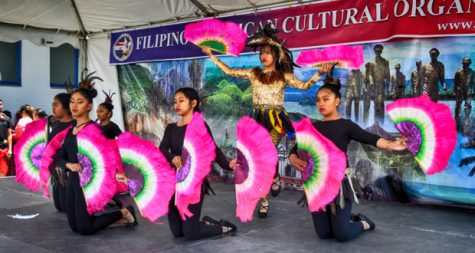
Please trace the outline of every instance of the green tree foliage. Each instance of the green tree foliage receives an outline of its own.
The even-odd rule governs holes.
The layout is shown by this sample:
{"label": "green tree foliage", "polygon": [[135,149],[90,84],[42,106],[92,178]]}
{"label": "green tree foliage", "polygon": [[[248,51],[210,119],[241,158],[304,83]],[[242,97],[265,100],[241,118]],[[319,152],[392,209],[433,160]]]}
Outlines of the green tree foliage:
{"label": "green tree foliage", "polygon": [[228,95],[232,98],[233,102],[240,102],[242,97],[243,93],[235,84],[232,83],[228,85],[220,90],[220,92]]}
{"label": "green tree foliage", "polygon": [[249,114],[252,107],[252,93],[250,87],[245,91],[249,92],[246,94],[234,83],[226,79],[221,79],[214,87],[213,91],[206,91],[212,93],[213,95],[207,98],[206,113],[210,115],[217,116],[225,118],[239,118],[244,115]]}
{"label": "green tree foliage", "polygon": [[147,96],[151,96],[155,100],[161,100],[162,96],[159,92],[154,88],[152,80],[152,76],[149,70],[139,65],[118,65],[118,76],[120,88],[122,93],[126,93],[127,95],[121,97],[125,98],[123,102],[126,108],[131,108],[127,111],[133,111],[145,113],[150,112],[150,102]]}

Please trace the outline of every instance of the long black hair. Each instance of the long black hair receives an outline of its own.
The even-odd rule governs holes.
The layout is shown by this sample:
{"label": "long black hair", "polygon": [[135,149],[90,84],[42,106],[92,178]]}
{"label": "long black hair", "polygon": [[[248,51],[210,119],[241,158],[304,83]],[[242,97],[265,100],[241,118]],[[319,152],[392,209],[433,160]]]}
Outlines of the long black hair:
{"label": "long black hair", "polygon": [[53,98],[59,101],[64,110],[66,110],[67,114],[70,115],[72,114],[70,110],[69,104],[71,99],[71,95],[67,93],[59,93]]}
{"label": "long black hair", "polygon": [[175,95],[178,93],[183,93],[185,97],[189,99],[190,101],[190,107],[192,101],[195,100],[198,102],[193,110],[193,112],[201,112],[200,108],[201,102],[201,98],[200,100],[199,94],[195,89],[188,87],[178,89],[175,93]]}

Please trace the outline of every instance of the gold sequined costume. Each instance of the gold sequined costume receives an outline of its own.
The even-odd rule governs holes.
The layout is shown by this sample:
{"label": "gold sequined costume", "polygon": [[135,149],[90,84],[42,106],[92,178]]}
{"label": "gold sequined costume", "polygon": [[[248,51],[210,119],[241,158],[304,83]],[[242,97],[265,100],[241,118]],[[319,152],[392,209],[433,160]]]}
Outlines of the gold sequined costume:
{"label": "gold sequined costume", "polygon": [[270,75],[275,74],[271,71],[265,71],[260,69],[259,67],[251,69],[234,69],[229,67],[215,56],[214,55],[210,58],[218,67],[222,71],[226,74],[231,76],[250,80],[252,89],[253,114],[253,118],[269,130],[274,143],[277,146],[285,133],[294,133],[294,130],[286,112],[283,106],[284,100],[284,91],[287,86],[303,90],[307,90],[319,80],[320,76],[318,73],[313,76],[306,83],[300,80],[290,73],[283,74],[284,80],[278,80],[269,84],[261,82],[262,78],[258,78],[258,75]]}

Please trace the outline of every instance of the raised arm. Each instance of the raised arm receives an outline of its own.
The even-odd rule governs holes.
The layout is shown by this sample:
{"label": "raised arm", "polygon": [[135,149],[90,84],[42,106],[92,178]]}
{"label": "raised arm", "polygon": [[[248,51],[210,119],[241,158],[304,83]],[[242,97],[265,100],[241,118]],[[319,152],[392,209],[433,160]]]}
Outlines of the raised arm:
{"label": "raised arm", "polygon": [[224,63],[215,56],[212,52],[210,47],[203,46],[202,49],[205,54],[209,56],[211,60],[215,63],[218,68],[226,74],[234,77],[246,79],[250,79],[252,75],[252,70],[250,69],[237,69],[231,68]]}
{"label": "raised arm", "polygon": [[285,74],[285,78],[287,82],[287,86],[288,85],[295,88],[303,90],[307,90],[317,82],[318,82],[323,75],[325,73],[330,71],[333,64],[329,63],[327,64],[323,64],[322,66],[308,81],[304,82],[299,79],[296,77],[291,73],[287,73]]}

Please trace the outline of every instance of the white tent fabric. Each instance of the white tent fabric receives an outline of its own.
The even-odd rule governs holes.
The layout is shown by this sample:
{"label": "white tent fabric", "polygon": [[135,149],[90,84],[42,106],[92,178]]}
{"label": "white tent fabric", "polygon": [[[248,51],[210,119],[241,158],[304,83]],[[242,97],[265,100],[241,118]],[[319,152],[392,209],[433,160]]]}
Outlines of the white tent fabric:
{"label": "white tent fabric", "polygon": [[[80,18],[87,32],[93,33],[136,26],[154,24],[176,20],[198,18],[207,13],[212,14],[219,14],[224,12],[247,9],[251,10],[258,7],[273,4],[295,2],[297,1],[255,0],[197,0],[193,1],[189,0],[103,0],[99,1],[95,0],[2,0],[0,3],[0,22],[37,27],[66,31],[80,31],[81,27],[75,14],[72,2],[76,4]],[[201,10],[198,6],[205,8]]]}
{"label": "white tent fabric", "polygon": [[47,1],[43,0],[20,1],[12,0],[2,0],[0,3],[0,21],[5,23],[25,25],[44,28],[60,29],[64,30],[77,31],[78,26],[75,18],[74,11],[68,1],[60,0],[51,0]]}
{"label": "white tent fabric", "polygon": [[[117,94],[113,98],[114,112],[111,120],[119,125],[123,130],[124,128],[123,123],[124,121],[121,104],[120,92],[119,91],[117,69],[115,66],[107,64],[109,57],[109,49],[110,45],[108,37],[104,35],[90,40],[88,46],[89,48],[88,53],[89,63],[88,69],[90,70],[97,71],[98,75],[103,79],[103,82],[98,81],[97,85],[102,90],[109,92],[109,91]],[[94,104],[96,107],[105,100],[105,96],[99,89],[99,93]]]}
{"label": "white tent fabric", "polygon": [[27,40],[34,44],[38,46],[42,46],[42,39],[51,43],[46,44],[50,47],[56,47],[66,43],[70,43],[73,47],[78,48],[80,47],[79,43],[79,39],[77,34],[71,34],[59,33],[46,30],[41,30],[25,29],[14,27],[8,26],[0,23],[0,41],[12,43],[22,40]]}
{"label": "white tent fabric", "polygon": [[[189,1],[185,0],[143,0],[139,1],[119,0],[77,0],[75,2],[80,16],[85,28],[89,32],[102,32],[103,30],[118,29],[128,26],[144,25],[154,21],[171,19],[176,17],[181,18],[186,18],[195,16],[194,12],[198,11],[198,8]],[[59,29],[69,31],[79,31],[81,28],[70,0],[31,0],[27,1],[9,0],[2,0],[0,8],[0,21],[8,23],[38,27],[53,29]]]}
{"label": "white tent fabric", "polygon": [[[145,27],[195,20],[207,16],[231,15],[239,11],[254,11],[261,7],[281,5],[300,4],[305,1],[257,0],[159,0],[55,0],[0,0],[0,41],[11,42],[22,40],[27,40],[38,46],[56,47],[67,42],[81,51],[80,64],[80,69],[86,67],[91,71],[95,71],[105,81],[99,85],[101,89],[119,94],[117,71],[114,66],[109,65],[109,50],[110,42],[107,35],[112,31],[118,31],[132,28]],[[124,129],[120,97],[118,94],[114,99],[115,110],[112,120]],[[88,34],[87,67],[84,62],[84,52],[81,41]],[[96,105],[105,100],[102,92],[95,101]],[[42,43],[42,39],[50,42],[46,44]]]}

